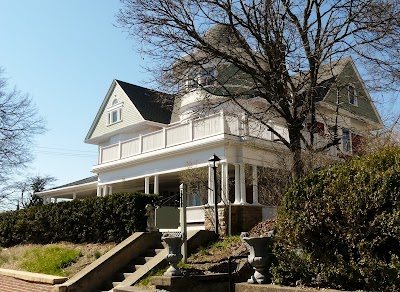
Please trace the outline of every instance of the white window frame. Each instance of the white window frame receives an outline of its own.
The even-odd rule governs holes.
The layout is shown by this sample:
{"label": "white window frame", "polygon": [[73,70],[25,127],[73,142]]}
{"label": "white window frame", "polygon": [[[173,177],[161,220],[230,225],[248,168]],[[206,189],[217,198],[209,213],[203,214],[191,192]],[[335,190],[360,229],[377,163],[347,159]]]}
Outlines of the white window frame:
{"label": "white window frame", "polygon": [[[348,95],[348,100],[349,104],[353,105],[354,106],[358,106],[357,92],[355,86],[353,84],[349,84],[347,87]],[[351,87],[353,90],[353,102],[351,102],[351,89],[350,91]]]}
{"label": "white window frame", "polygon": [[122,112],[123,102],[118,102],[118,100],[116,99],[114,99],[111,106],[108,108],[107,109],[107,126],[113,125],[122,121],[122,117],[123,111]]}

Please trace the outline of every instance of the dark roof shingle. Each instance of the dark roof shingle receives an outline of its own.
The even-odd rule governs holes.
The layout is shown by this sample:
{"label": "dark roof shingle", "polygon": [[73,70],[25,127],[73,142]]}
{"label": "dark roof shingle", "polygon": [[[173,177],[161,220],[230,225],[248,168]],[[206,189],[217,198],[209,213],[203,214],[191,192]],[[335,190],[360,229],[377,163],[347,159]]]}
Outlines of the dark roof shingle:
{"label": "dark roof shingle", "polygon": [[62,188],[75,186],[80,185],[86,184],[87,183],[96,182],[98,179],[98,175],[94,176],[83,179],[66,184],[49,189],[51,190],[58,189]]}
{"label": "dark roof shingle", "polygon": [[161,105],[161,103],[157,100],[160,94],[162,93],[155,91],[139,86],[128,83],[120,80],[115,80],[121,87],[141,114],[145,120],[167,124],[169,124],[171,119],[171,111]]}

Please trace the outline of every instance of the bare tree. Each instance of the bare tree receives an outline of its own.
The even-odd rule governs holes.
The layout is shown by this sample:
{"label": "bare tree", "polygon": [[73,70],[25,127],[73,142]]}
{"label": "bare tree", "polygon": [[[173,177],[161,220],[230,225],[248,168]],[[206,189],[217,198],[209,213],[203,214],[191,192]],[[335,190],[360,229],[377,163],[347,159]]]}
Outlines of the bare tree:
{"label": "bare tree", "polygon": [[[370,84],[380,84],[379,88],[386,88],[390,85],[396,90],[399,83],[400,3],[396,0],[186,0],[121,0],[123,6],[118,15],[118,22],[131,36],[140,39],[142,46],[138,49],[152,58],[154,66],[148,68],[157,74],[157,80],[163,88],[178,98],[186,93],[183,82],[190,83],[187,76],[193,73],[205,76],[208,80],[202,88],[210,93],[209,98],[204,100],[204,108],[217,108],[221,103],[232,102],[250,117],[258,121],[266,127],[289,149],[293,160],[293,175],[300,178],[305,170],[302,158],[302,149],[315,150],[313,129],[316,124],[316,101],[326,85],[320,82],[321,75],[331,74],[335,82],[334,67],[344,56],[350,56],[365,63],[374,74],[370,74]],[[288,130],[287,137],[267,123],[271,118],[283,120]],[[215,75],[206,64],[229,68],[223,78]],[[261,101],[258,108],[248,108],[243,100],[247,98],[256,98]],[[340,142],[340,138],[334,134],[330,142],[317,150],[323,150]],[[226,37],[212,36],[216,25],[226,33]],[[311,125],[309,135],[303,135],[306,122]],[[233,80],[241,82],[241,87],[229,87]]]}
{"label": "bare tree", "polygon": [[35,194],[44,190],[57,180],[55,177],[47,175],[42,176],[40,175],[33,175],[35,176],[30,176],[24,180],[13,183],[14,184],[8,188],[13,190],[13,192],[19,196],[18,203],[18,209],[20,206],[25,208],[29,207],[43,204],[43,199]]}
{"label": "bare tree", "polygon": [[[45,130],[44,120],[38,116],[38,112],[31,99],[27,94],[23,94],[15,88],[9,90],[6,78],[3,77],[4,69],[0,68],[0,185],[5,186],[10,185],[10,179],[15,172],[24,168],[32,159],[32,143],[35,135],[43,133]],[[9,197],[11,192],[7,191],[7,189],[3,189],[0,198],[0,202]]]}

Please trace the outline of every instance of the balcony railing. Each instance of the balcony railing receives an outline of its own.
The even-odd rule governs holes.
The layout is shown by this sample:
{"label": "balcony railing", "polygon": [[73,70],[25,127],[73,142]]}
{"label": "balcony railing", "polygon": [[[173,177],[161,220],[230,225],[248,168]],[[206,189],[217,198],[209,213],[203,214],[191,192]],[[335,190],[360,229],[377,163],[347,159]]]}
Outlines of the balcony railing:
{"label": "balcony railing", "polygon": [[[206,117],[185,122],[180,122],[169,125],[163,129],[128,140],[124,141],[108,146],[100,147],[99,160],[99,164],[122,159],[149,152],[191,142],[224,133],[239,136],[250,136],[272,141],[274,135],[269,131],[267,131],[266,127],[258,122],[250,120],[246,121],[242,118],[234,116],[227,116],[221,113],[211,115]],[[274,125],[274,130],[287,137],[287,129],[281,126]]]}

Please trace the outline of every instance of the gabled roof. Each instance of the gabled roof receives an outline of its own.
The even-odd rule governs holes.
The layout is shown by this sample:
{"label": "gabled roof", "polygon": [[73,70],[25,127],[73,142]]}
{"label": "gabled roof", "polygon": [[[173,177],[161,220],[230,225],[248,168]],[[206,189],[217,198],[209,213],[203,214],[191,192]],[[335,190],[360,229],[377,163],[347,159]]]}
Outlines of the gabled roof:
{"label": "gabled roof", "polygon": [[93,134],[112,94],[117,86],[121,88],[125,95],[136,109],[135,109],[143,120],[148,123],[165,124],[169,124],[171,118],[172,112],[161,104],[158,100],[161,95],[166,94],[149,89],[122,81],[114,79],[99,109],[85,138],[85,143],[90,143]]}
{"label": "gabled roof", "polygon": [[[374,128],[378,129],[384,126],[380,116],[371,97],[355,64],[351,57],[347,57],[332,63],[330,66],[326,65],[325,70],[321,73],[323,74],[322,82],[329,84],[328,89],[323,98],[323,102],[330,104],[336,107],[338,100],[338,95],[337,90],[342,91],[339,93],[340,99],[340,108],[349,112],[360,118],[365,122],[369,121],[373,123]],[[343,87],[346,87],[351,84],[356,89],[358,104],[355,106],[349,104],[348,100],[347,91],[343,92]]]}
{"label": "gabled roof", "polygon": [[159,95],[164,94],[159,92],[125,82],[124,81],[116,80],[116,81],[121,87],[138,110],[145,120],[150,121],[166,124],[170,123],[171,115],[171,111],[168,109],[162,106],[158,99]]}

